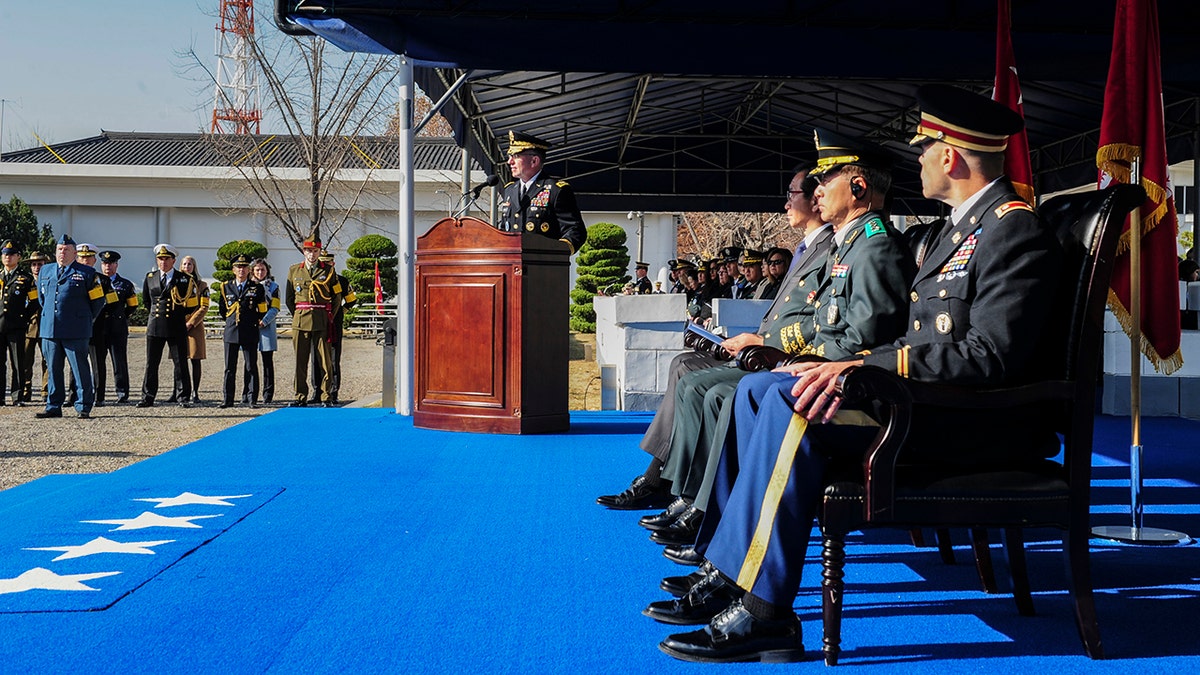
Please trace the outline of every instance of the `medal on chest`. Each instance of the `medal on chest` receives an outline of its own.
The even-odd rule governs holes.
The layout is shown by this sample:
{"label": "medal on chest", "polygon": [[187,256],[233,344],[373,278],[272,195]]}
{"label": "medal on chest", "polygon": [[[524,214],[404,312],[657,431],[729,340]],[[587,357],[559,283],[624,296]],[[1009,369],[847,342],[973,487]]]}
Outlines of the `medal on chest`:
{"label": "medal on chest", "polygon": [[978,237],[982,230],[981,226],[969,235],[965,239],[940,271],[937,278],[939,282],[951,280],[967,275],[966,268],[977,247]]}

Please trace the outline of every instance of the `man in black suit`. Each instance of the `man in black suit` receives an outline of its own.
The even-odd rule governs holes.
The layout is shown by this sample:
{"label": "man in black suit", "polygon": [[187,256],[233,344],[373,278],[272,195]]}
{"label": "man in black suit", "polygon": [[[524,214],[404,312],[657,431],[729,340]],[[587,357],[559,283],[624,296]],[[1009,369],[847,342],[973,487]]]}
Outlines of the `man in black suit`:
{"label": "man in black suit", "polygon": [[239,350],[244,355],[243,375],[249,395],[248,407],[256,408],[259,389],[257,355],[260,335],[259,322],[268,310],[269,299],[263,286],[249,277],[251,259],[249,255],[239,254],[232,259],[233,280],[220,283],[217,287],[219,315],[225,322],[223,333],[225,360],[222,409],[232,407],[236,388],[236,373]]}
{"label": "man in black suit", "polygon": [[549,143],[526,133],[509,131],[508,164],[514,179],[503,187],[496,227],[502,231],[537,233],[567,243],[573,255],[586,240],[587,232],[574,193],[567,181],[542,174],[546,153],[552,147]]}
{"label": "man in black suit", "polygon": [[172,390],[180,392],[179,405],[185,408],[191,407],[191,382],[188,366],[186,318],[199,304],[196,283],[190,275],[174,269],[177,253],[175,248],[165,243],[154,247],[157,269],[146,274],[143,284],[142,300],[148,311],[146,338],[147,358],[141,400],[136,407],[143,408],[153,406],[157,395],[159,371],[163,349],[167,348],[174,367],[174,384]]}
{"label": "man in black suit", "polygon": [[[688,373],[718,366],[722,363],[712,356],[696,352],[685,352],[675,357],[670,365],[667,388],[661,405],[640,444],[641,448],[653,456],[646,471],[634,479],[629,488],[619,494],[602,496],[597,499],[598,504],[615,509],[644,509],[664,506],[671,501],[670,486],[660,480],[661,469],[669,454],[675,414],[675,391],[678,380]],[[810,162],[796,167],[785,196],[785,212],[790,228],[804,232],[805,238],[797,249],[797,258],[784,281],[788,288],[804,275],[810,273],[823,263],[833,234],[831,227],[823,222],[815,209],[814,191],[817,183],[807,177],[813,166]],[[756,333],[745,333],[725,340],[723,346],[731,355],[750,345],[761,344],[783,298],[777,298],[766,313]]]}

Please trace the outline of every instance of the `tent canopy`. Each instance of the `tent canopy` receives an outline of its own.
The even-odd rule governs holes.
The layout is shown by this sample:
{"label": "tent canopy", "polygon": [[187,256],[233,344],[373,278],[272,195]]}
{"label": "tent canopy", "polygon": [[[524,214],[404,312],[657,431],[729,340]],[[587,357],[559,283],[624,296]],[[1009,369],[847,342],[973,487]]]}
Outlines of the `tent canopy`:
{"label": "tent canopy", "polygon": [[[940,0],[915,5],[888,1],[769,1],[738,5],[710,0],[608,1],[569,2],[553,5],[513,0],[453,2],[433,0],[276,0],[276,21],[287,33],[315,33],[348,50],[405,53],[417,63],[416,82],[436,100],[464,75],[467,82],[443,111],[454,126],[456,137],[482,165],[504,175],[504,139],[509,129],[521,129],[553,142],[551,172],[568,177],[588,209],[779,211],[790,168],[799,160],[812,157],[812,129],[821,126],[867,136],[887,145],[901,158],[896,178],[895,213],[924,213],[934,206],[921,198],[913,151],[905,146],[916,120],[914,92],[925,81],[953,81],[980,92],[990,92],[995,60],[996,4]],[[1110,57],[1115,0],[1074,0],[1052,3],[1012,0],[1012,36],[1020,77],[1038,192],[1066,189],[1093,180],[1104,85]],[[1200,55],[1189,34],[1190,22],[1169,2],[1160,17],[1168,150],[1172,163],[1192,158],[1200,116]]]}

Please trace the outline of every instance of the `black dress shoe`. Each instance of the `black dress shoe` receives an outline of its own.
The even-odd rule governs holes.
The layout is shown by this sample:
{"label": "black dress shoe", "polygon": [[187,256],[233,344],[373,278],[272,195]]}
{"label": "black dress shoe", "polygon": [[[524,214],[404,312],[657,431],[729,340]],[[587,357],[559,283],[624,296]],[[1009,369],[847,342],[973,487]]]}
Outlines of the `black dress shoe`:
{"label": "black dress shoe", "polygon": [[671,600],[652,602],[642,613],[658,622],[679,625],[706,624],[741,597],[740,589],[725,580],[716,568],[712,568],[684,597]]}
{"label": "black dress shoe", "polygon": [[679,497],[669,505],[663,512],[653,515],[643,516],[639,521],[639,525],[653,531],[664,529],[676,520],[680,514],[687,510],[691,503],[683,497]]}
{"label": "black dress shoe", "polygon": [[325,401],[320,405],[325,408],[331,408],[335,407],[334,403],[330,400],[331,401]]}
{"label": "black dress shoe", "polygon": [[658,645],[661,651],[680,660],[699,662],[793,662],[802,660],[804,656],[801,628],[798,618],[794,614],[781,620],[765,620],[756,618],[747,611],[739,600],[720,613],[703,629],[687,633],[671,635]]}
{"label": "black dress shoe", "polygon": [[289,403],[289,407],[306,407],[308,404],[306,400],[300,399],[299,400],[295,400]]}
{"label": "black dress shoe", "polygon": [[678,516],[670,525],[651,534],[650,539],[656,543],[664,545],[685,545],[694,543],[705,513],[693,505]]}
{"label": "black dress shoe", "polygon": [[629,488],[617,495],[605,495],[597,498],[597,503],[611,509],[622,510],[633,510],[662,508],[671,502],[672,498],[667,487],[662,483],[655,485],[649,485],[645,475],[640,475],[632,481]]}
{"label": "black dress shoe", "polygon": [[320,403],[321,401],[319,396],[313,396],[312,398],[308,399],[308,403],[311,405],[315,405]]}
{"label": "black dress shoe", "polygon": [[222,402],[218,407],[221,409],[225,409],[230,408],[233,406],[232,402]]}
{"label": "black dress shoe", "polygon": [[251,409],[256,409],[259,407],[257,403],[253,401],[250,402],[244,405],[246,405]]}
{"label": "black dress shoe", "polygon": [[54,418],[62,418],[62,413],[61,409],[53,409],[51,410],[45,410],[41,412],[35,413],[35,418],[41,419]]}
{"label": "black dress shoe", "polygon": [[118,396],[115,402],[117,405],[126,404],[129,400],[129,396]]}
{"label": "black dress shoe", "polygon": [[78,418],[81,419],[91,419],[90,413],[85,411],[82,411],[78,413]]}
{"label": "black dress shoe", "polygon": [[154,401],[152,400],[144,399],[135,404],[135,408],[148,408],[154,406]]}
{"label": "black dress shoe", "polygon": [[167,399],[166,398],[166,403],[177,403],[178,401],[178,396],[176,395],[172,395],[172,396]]}
{"label": "black dress shoe", "polygon": [[676,597],[683,597],[698,583],[706,577],[714,568],[710,562],[704,561],[696,571],[684,576],[672,576],[664,578],[660,583],[660,588],[665,591]]}
{"label": "black dress shoe", "polygon": [[664,550],[663,555],[670,560],[679,564],[689,566],[698,566],[705,562],[705,558],[697,550],[694,545],[683,545],[679,546],[667,546]]}
{"label": "black dress shoe", "polygon": [[189,409],[193,407],[193,404],[190,403],[185,401],[182,401],[177,404],[181,408]]}

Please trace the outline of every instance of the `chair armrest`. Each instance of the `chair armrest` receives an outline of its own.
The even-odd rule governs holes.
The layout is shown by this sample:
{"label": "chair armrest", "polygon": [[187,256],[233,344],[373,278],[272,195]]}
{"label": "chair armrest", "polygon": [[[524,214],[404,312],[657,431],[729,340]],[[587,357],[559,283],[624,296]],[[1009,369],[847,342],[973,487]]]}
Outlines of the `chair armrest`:
{"label": "chair armrest", "polygon": [[963,409],[1003,409],[1069,400],[1077,394],[1076,384],[1070,381],[1050,380],[1008,388],[978,389],[908,380],[875,366],[855,366],[848,369],[838,377],[836,389],[848,403],[878,402],[886,414],[880,430],[863,459],[863,477],[865,490],[864,517],[867,521],[890,518],[894,512],[895,472],[897,462],[908,435],[915,407],[921,405]]}
{"label": "chair armrest", "polygon": [[748,372],[755,372],[773,369],[783,365],[804,362],[819,362],[826,361],[825,358],[814,355],[793,355],[776,348],[765,345],[751,345],[740,350],[735,358],[736,365],[741,369]]}

